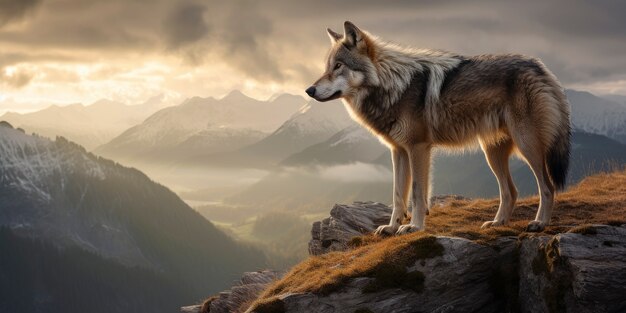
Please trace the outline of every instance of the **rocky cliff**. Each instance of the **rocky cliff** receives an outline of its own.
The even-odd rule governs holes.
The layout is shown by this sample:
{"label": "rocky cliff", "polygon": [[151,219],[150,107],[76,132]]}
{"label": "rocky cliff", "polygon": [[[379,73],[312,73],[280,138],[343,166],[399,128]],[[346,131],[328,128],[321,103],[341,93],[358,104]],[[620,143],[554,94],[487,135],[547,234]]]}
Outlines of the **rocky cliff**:
{"label": "rocky cliff", "polygon": [[[380,239],[369,234],[378,225],[387,221],[391,208],[379,203],[363,202],[333,207],[328,218],[313,224],[309,247],[311,256],[274,282],[268,281],[280,276],[273,273],[259,285],[246,289],[254,292],[237,293],[240,284],[231,291],[207,301],[204,306],[204,312],[231,312],[620,312],[626,311],[626,225],[624,221],[626,206],[626,172],[590,177],[579,185],[560,195],[552,225],[544,233],[534,234],[522,232],[525,221],[536,209],[535,198],[520,201],[511,226],[482,230],[478,228],[483,217],[497,208],[497,200],[470,200],[457,197],[438,199],[427,219],[428,231]],[[237,304],[230,301],[236,293]],[[201,311],[201,305],[192,310]]]}

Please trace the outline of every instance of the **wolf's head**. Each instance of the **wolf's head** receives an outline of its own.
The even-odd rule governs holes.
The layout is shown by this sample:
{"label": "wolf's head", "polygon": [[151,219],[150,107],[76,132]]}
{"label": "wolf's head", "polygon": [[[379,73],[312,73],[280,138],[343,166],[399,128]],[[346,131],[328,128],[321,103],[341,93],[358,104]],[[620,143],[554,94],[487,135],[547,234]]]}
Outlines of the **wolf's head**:
{"label": "wolf's head", "polygon": [[362,88],[366,86],[376,86],[379,82],[374,61],[376,54],[373,40],[370,35],[356,27],[353,23],[346,21],[344,24],[344,34],[342,35],[335,32],[330,29],[327,30],[332,46],[326,61],[326,69],[322,76],[310,87],[305,91],[308,95],[319,101],[327,101],[339,98],[349,98],[357,93]]}

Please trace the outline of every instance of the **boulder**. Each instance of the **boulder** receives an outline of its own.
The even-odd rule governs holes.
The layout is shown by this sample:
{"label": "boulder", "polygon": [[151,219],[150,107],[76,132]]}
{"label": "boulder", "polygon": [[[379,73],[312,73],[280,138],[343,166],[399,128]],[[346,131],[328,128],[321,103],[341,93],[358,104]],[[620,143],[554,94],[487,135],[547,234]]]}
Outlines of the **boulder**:
{"label": "boulder", "polygon": [[348,243],[353,237],[360,236],[372,232],[377,226],[389,223],[391,212],[390,206],[375,202],[355,202],[351,205],[337,204],[330,210],[330,217],[324,219],[313,223],[311,233],[312,238],[309,243],[309,255],[320,255],[332,251],[345,251],[348,247]]}

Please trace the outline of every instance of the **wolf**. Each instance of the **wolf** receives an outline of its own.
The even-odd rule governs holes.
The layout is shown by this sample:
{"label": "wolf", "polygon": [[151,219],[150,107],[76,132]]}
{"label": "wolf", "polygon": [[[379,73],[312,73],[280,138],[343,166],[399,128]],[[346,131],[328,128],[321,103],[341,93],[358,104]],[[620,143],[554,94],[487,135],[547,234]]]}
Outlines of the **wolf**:
{"label": "wolf", "polygon": [[[560,83],[539,59],[515,54],[466,56],[445,51],[404,47],[384,41],[346,21],[343,35],[327,29],[331,44],[323,75],[305,91],[309,96],[321,102],[340,98],[353,119],[371,131],[391,152],[393,168],[393,208],[390,224],[377,227],[376,234],[403,234],[425,229],[425,216],[429,209],[431,154],[434,148],[460,150],[480,146],[499,185],[500,203],[495,218],[482,224],[483,229],[509,223],[517,197],[517,191],[510,174],[508,161],[511,154],[516,154],[528,164],[535,176],[540,198],[539,206],[535,219],[528,223],[527,230],[533,232],[542,231],[550,221],[556,190],[564,189],[569,163],[571,127],[570,122],[570,107]],[[410,223],[401,225],[406,215],[410,191],[412,208]]]}

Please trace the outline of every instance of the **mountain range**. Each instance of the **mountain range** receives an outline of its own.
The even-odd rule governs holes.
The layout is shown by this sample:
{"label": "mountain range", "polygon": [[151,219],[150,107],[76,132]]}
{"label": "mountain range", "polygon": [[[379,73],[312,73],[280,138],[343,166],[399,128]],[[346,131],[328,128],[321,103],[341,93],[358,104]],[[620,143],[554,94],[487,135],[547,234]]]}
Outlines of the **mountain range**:
{"label": "mountain range", "polygon": [[234,91],[220,99],[195,97],[188,99],[179,105],[162,110],[154,114],[141,123],[128,129],[108,143],[97,148],[95,152],[101,155],[131,162],[175,162],[198,156],[230,151],[258,141],[276,128],[305,103],[302,97],[284,94],[263,102],[246,96],[242,92]]}
{"label": "mountain range", "polygon": [[374,161],[387,150],[368,130],[358,125],[352,125],[334,134],[329,138],[321,142],[312,145],[287,157],[280,164],[284,166],[298,166],[346,164],[356,162],[370,162]]}
{"label": "mountain range", "polygon": [[[348,126],[355,125],[349,118],[339,101],[328,103],[306,102],[302,97],[286,94],[278,95],[265,101],[253,99],[236,90],[220,99],[192,97],[177,105],[162,108],[166,100],[163,96],[155,97],[140,105],[128,106],[103,99],[89,106],[73,105],[63,107],[53,106],[41,111],[26,114],[6,113],[2,118],[16,126],[47,137],[63,136],[84,146],[100,155],[135,165],[144,162],[178,165],[188,163],[204,165],[264,166],[296,162],[297,156],[290,160],[286,160],[293,154],[329,139]],[[609,99],[581,91],[565,90],[572,108],[572,122],[576,130],[604,135],[626,144],[626,106],[618,102],[615,96]]]}
{"label": "mountain range", "polygon": [[[284,161],[283,165],[298,163],[298,155],[289,160],[292,154],[301,153],[307,155],[322,147],[311,148],[305,152],[303,150],[327,140],[332,140],[330,136],[343,136],[339,132],[350,126],[356,125],[350,118],[340,102],[320,103],[312,101],[304,105],[302,97],[283,95],[265,104],[273,119],[251,108],[263,107],[263,103],[235,91],[219,101],[212,98],[192,98],[175,107],[168,108],[156,113],[141,124],[128,130],[107,144],[97,149],[97,153],[117,159],[134,154],[138,159],[147,160],[154,158],[160,159],[173,153],[179,156],[176,162],[210,165],[234,165],[263,166],[274,165]],[[626,142],[626,107],[616,102],[584,92],[572,90],[565,90],[572,108],[572,122],[576,130],[604,135],[624,143]],[[217,143],[208,141],[203,144],[203,138],[218,137]],[[362,130],[352,129],[354,135],[366,136]],[[257,125],[260,121],[267,121],[264,128]],[[228,113],[224,113],[224,107],[228,107]],[[205,137],[202,131],[208,132]]]}
{"label": "mountain range", "polygon": [[253,167],[262,168],[273,168],[285,157],[325,140],[350,125],[355,125],[348,115],[341,102],[337,100],[326,103],[308,102],[285,121],[274,131],[257,142],[243,146],[239,149],[223,153],[198,155],[180,162],[179,167],[188,164],[198,164],[210,167],[219,166]]}
{"label": "mountain range", "polygon": [[[145,286],[133,291],[139,299],[149,294],[172,292],[168,303],[181,303],[204,296],[206,292],[219,290],[243,271],[265,266],[266,259],[263,253],[253,248],[236,243],[186,204],[172,191],[153,181],[140,171],[126,167],[88,152],[82,147],[61,137],[53,141],[44,137],[29,135],[12,127],[9,123],[1,122],[0,127],[0,224],[9,234],[4,237],[6,244],[25,245],[17,250],[33,246],[42,251],[55,250],[59,252],[50,258],[67,269],[83,266],[101,266],[112,272],[110,276],[103,276],[105,272],[77,270],[90,277],[72,276],[78,280],[97,280],[97,284],[84,286],[71,295],[63,296],[90,299],[104,286],[115,289],[117,283],[123,283],[126,272],[130,285],[142,284],[140,277],[150,277],[144,283],[159,281],[164,289],[153,291],[158,286]],[[59,270],[51,265],[39,268],[30,278],[37,281],[23,282],[36,285],[40,293],[31,293],[31,298],[24,308],[32,306],[61,305],[65,300],[57,297],[55,279],[45,280]],[[132,303],[133,294],[118,294],[103,305],[112,310]],[[23,272],[36,260],[19,259],[21,254],[3,254],[0,262],[24,264]],[[0,290],[19,290],[4,284]],[[156,311],[164,312],[171,311],[164,307]],[[15,239],[15,235],[29,240]],[[187,299],[175,298],[181,294]],[[13,283],[0,279],[0,283]]]}
{"label": "mountain range", "polygon": [[22,128],[29,132],[33,132],[45,137],[54,138],[58,136],[66,137],[90,150],[111,140],[127,129],[141,122],[150,115],[171,104],[176,99],[165,95],[159,95],[149,99],[143,103],[135,105],[126,105],[119,102],[103,99],[89,105],[73,104],[63,106],[53,105],[39,111],[24,114],[8,112],[0,116],[0,120],[7,121],[16,127]]}

